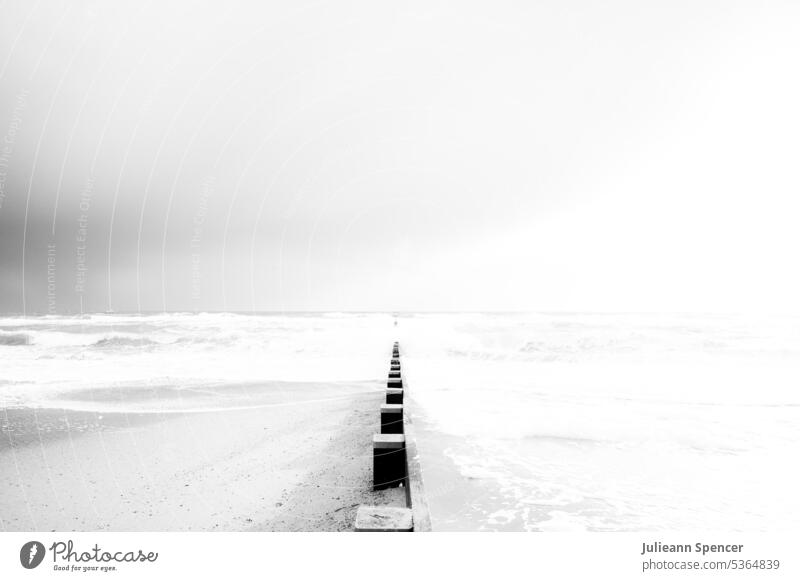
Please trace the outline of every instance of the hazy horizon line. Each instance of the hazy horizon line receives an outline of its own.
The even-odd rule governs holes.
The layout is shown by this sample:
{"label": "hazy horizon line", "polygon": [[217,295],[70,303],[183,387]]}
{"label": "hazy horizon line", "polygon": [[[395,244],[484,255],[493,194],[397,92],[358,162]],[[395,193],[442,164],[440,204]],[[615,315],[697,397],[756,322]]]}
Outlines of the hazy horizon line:
{"label": "hazy horizon line", "polygon": [[571,315],[601,315],[605,314],[628,315],[692,315],[715,316],[755,315],[772,316],[800,316],[800,312],[758,311],[685,311],[657,311],[585,310],[541,309],[519,310],[472,309],[464,310],[298,310],[285,309],[280,310],[181,310],[168,311],[158,310],[120,311],[97,311],[54,313],[33,313],[11,312],[0,313],[0,317],[77,317],[97,315],[140,315],[144,316],[181,314],[190,315],[216,314],[260,315],[344,314],[381,314],[393,316],[424,314],[486,314],[509,315],[532,314]]}

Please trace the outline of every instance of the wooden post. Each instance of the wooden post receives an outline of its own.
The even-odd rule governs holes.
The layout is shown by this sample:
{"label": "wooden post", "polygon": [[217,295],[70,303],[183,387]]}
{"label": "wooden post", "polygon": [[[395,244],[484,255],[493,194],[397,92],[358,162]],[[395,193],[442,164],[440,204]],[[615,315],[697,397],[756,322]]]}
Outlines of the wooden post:
{"label": "wooden post", "polygon": [[381,404],[381,434],[403,434],[403,405],[399,404]]}
{"label": "wooden post", "polygon": [[387,388],[393,388],[402,389],[403,387],[402,379],[396,378],[389,378],[387,381]]}
{"label": "wooden post", "polygon": [[386,404],[403,404],[403,390],[394,388],[387,388],[386,393]]}
{"label": "wooden post", "polygon": [[401,434],[374,434],[373,439],[373,486],[375,490],[398,486],[405,480],[407,469],[405,447],[405,437]]}
{"label": "wooden post", "polygon": [[387,506],[371,506],[363,505],[358,508],[356,517],[355,532],[411,532],[413,529],[413,517],[411,508]]}

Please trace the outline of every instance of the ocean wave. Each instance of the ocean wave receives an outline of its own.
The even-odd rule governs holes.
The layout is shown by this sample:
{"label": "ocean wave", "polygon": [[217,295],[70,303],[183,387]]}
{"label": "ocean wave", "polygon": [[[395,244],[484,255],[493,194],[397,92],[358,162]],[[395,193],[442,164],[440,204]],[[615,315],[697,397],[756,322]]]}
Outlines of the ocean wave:
{"label": "ocean wave", "polygon": [[504,360],[508,358],[508,354],[504,353],[488,351],[489,350],[475,350],[451,348],[444,350],[449,357],[458,358],[462,358],[476,360]]}
{"label": "ocean wave", "polygon": [[91,344],[91,347],[101,349],[128,348],[138,348],[156,346],[160,343],[144,337],[134,337],[118,335],[112,335],[98,340]]}
{"label": "ocean wave", "polygon": [[32,342],[32,338],[30,334],[24,333],[0,333],[0,345],[11,346],[19,346],[30,345]]}

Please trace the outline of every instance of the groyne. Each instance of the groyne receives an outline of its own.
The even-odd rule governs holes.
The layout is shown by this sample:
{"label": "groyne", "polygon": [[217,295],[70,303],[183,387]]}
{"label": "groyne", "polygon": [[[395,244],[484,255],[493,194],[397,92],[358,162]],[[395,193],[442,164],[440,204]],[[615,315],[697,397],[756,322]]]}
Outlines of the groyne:
{"label": "groyne", "polygon": [[412,404],[407,395],[408,383],[402,374],[399,342],[394,342],[386,386],[385,401],[380,407],[380,432],[373,435],[373,489],[378,490],[396,487],[403,488],[405,493],[399,497],[405,501],[401,504],[379,506],[361,505],[356,514],[355,530],[359,532],[423,532],[431,530],[430,516],[426,499],[411,410]]}

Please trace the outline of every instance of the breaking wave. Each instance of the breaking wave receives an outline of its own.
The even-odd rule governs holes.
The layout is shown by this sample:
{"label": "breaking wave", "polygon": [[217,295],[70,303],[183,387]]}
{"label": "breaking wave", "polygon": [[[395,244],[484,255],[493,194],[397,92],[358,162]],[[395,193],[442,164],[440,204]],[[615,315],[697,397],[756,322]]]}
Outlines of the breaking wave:
{"label": "breaking wave", "polygon": [[32,343],[32,339],[31,335],[24,333],[0,333],[0,345],[11,346],[20,346],[29,345]]}
{"label": "breaking wave", "polygon": [[160,344],[144,337],[135,337],[116,335],[111,336],[105,337],[93,343],[90,347],[101,349],[130,348],[138,348],[156,346]]}

